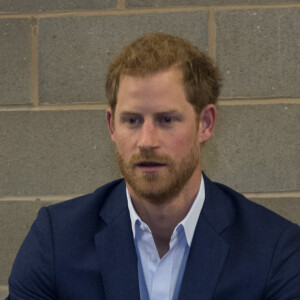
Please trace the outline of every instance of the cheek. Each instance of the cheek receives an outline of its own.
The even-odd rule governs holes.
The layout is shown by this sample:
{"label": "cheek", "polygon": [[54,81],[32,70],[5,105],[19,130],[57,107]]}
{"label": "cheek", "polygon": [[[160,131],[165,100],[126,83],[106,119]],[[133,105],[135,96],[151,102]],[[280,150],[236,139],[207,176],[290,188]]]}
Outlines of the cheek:
{"label": "cheek", "polygon": [[165,139],[165,147],[170,151],[170,155],[172,152],[176,160],[176,157],[180,157],[184,156],[188,153],[189,153],[192,147],[196,144],[198,144],[197,136],[196,133],[191,134],[191,132],[187,133],[188,132],[184,132],[184,133],[173,136],[170,137]]}
{"label": "cheek", "polygon": [[115,137],[115,143],[118,151],[124,158],[129,157],[133,154],[134,148],[134,144],[132,136],[128,135],[116,134]]}

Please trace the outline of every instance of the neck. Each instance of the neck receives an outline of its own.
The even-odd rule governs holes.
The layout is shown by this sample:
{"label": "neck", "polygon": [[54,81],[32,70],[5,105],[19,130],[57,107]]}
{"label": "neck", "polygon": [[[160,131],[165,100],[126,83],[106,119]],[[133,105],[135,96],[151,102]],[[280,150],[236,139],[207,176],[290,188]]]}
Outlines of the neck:
{"label": "neck", "polygon": [[148,225],[151,230],[159,256],[162,257],[169,251],[169,243],[173,232],[178,223],[182,221],[188,213],[199,190],[201,179],[201,170],[197,170],[192,176],[184,187],[177,196],[165,202],[159,203],[154,203],[135,194],[131,187],[127,184],[127,187],[135,209],[140,218]]}

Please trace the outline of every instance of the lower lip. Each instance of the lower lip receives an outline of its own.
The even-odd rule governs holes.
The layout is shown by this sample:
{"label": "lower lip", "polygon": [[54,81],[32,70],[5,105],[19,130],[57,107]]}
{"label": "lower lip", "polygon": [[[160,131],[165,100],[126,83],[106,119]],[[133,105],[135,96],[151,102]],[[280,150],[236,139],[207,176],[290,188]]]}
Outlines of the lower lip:
{"label": "lower lip", "polygon": [[161,166],[138,166],[139,169],[144,172],[148,173],[152,172],[156,172],[160,170],[164,167],[166,166],[162,165],[159,165]]}

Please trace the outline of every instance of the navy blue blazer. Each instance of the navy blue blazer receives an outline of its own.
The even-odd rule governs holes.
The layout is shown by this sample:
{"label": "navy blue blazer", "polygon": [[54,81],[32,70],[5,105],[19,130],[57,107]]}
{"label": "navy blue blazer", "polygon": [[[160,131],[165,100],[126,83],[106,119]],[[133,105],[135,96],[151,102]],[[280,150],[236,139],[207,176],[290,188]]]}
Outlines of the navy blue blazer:
{"label": "navy blue blazer", "polygon": [[[41,209],[17,255],[9,281],[10,293],[9,299],[49,299],[130,300],[139,299],[138,273],[137,260],[126,197],[124,180],[119,180],[108,184],[88,195]],[[300,231],[299,227],[268,210],[246,199],[226,186],[212,182],[204,175],[206,196],[203,208],[197,224],[180,290],[179,299],[183,300],[202,299],[242,300],[269,299],[300,299]]]}

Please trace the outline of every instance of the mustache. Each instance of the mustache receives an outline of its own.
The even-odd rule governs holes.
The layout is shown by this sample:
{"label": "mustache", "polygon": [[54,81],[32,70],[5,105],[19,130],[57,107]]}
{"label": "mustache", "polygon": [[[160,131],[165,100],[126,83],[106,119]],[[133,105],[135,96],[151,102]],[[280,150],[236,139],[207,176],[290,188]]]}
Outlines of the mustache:
{"label": "mustache", "polygon": [[143,163],[152,163],[169,165],[173,165],[173,160],[167,155],[159,155],[152,152],[143,152],[145,153],[136,154],[131,157],[129,163],[133,165],[135,165]]}

